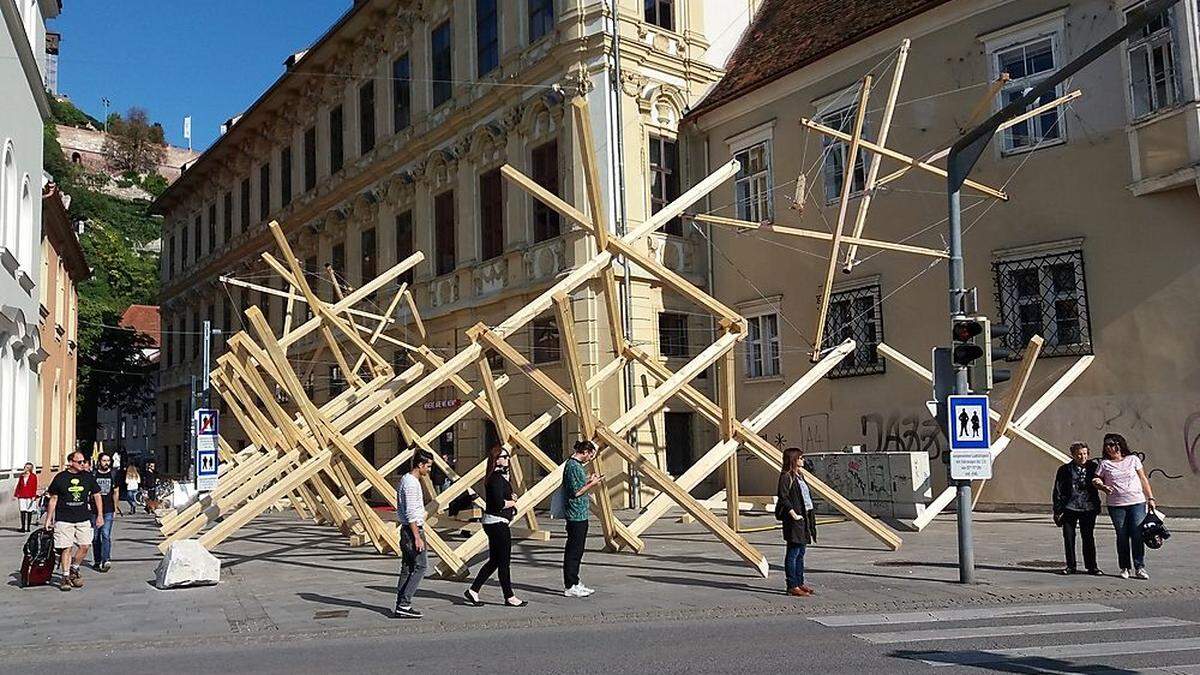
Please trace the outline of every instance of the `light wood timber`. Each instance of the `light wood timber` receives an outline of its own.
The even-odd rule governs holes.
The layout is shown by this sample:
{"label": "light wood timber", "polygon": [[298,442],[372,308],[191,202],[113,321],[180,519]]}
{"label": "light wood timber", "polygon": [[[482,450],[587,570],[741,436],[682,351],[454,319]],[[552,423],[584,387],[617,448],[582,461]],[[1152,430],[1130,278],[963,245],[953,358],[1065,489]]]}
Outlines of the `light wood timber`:
{"label": "light wood timber", "polygon": [[[781,226],[768,222],[760,223],[704,214],[698,214],[692,217],[695,221],[738,228],[739,230],[754,229],[786,235],[825,241],[832,241],[833,237],[832,233]],[[948,260],[949,255],[947,251],[880,240],[857,237],[842,236],[842,241],[864,247],[908,253]]]}

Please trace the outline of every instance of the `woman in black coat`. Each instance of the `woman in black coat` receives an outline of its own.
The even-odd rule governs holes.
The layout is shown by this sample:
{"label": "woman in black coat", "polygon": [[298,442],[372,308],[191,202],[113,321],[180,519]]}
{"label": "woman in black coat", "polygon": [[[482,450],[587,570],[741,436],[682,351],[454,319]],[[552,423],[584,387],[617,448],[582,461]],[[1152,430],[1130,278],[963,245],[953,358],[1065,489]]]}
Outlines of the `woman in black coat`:
{"label": "woman in black coat", "polygon": [[1066,565],[1060,574],[1076,574],[1075,535],[1077,525],[1081,536],[1084,562],[1088,574],[1102,575],[1097,565],[1094,537],[1094,526],[1101,504],[1098,492],[1093,483],[1096,474],[1097,462],[1089,459],[1089,448],[1085,443],[1077,442],[1071,445],[1069,451],[1072,461],[1062,465],[1057,471],[1052,496],[1053,517],[1055,524],[1062,528]]}
{"label": "woman in black coat", "polygon": [[776,515],[783,524],[783,535],[786,543],[785,570],[788,595],[803,597],[814,595],[813,589],[805,584],[804,573],[804,557],[807,545],[816,541],[816,526],[809,489],[802,473],[803,451],[795,447],[784,450],[777,492]]}
{"label": "woman in black coat", "polygon": [[489,451],[485,492],[486,509],[482,521],[484,530],[489,542],[489,560],[480,569],[476,578],[463,595],[472,606],[481,606],[479,592],[484,584],[493,573],[498,571],[506,606],[523,607],[528,603],[517,597],[512,590],[510,576],[511,546],[510,524],[515,515],[516,505],[509,477],[510,452],[502,447],[496,446]]}

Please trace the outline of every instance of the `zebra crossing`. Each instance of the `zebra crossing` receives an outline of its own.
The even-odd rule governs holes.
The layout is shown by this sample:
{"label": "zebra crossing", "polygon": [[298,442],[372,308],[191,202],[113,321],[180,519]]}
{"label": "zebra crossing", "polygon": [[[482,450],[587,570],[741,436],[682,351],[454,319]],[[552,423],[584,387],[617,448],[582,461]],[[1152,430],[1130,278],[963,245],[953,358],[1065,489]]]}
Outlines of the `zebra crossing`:
{"label": "zebra crossing", "polygon": [[1096,603],[1072,603],[1000,606],[989,608],[957,608],[881,613],[814,616],[809,620],[826,627],[851,631],[855,639],[891,650],[888,655],[936,667],[957,666],[997,669],[1022,668],[1021,672],[1127,672],[1182,675],[1200,675],[1200,623],[1170,616],[1132,616],[1123,609]]}

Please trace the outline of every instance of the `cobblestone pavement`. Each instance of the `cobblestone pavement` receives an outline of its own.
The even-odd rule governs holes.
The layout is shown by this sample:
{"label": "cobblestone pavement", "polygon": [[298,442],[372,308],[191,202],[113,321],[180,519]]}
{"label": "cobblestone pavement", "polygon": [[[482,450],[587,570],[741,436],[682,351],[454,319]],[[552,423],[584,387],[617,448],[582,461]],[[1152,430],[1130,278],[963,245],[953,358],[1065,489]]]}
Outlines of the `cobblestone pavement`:
{"label": "cobblestone pavement", "polygon": [[[301,521],[291,514],[275,514],[255,521],[217,549],[223,562],[222,583],[214,587],[160,591],[152,586],[158,532],[147,515],[123,516],[116,521],[112,572],[83,571],[86,587],[63,593],[54,587],[19,588],[17,574],[25,535],[9,530],[0,531],[0,564],[13,571],[0,591],[0,635],[6,636],[0,652],[32,645],[54,646],[63,634],[86,635],[89,643],[179,644],[196,638],[252,640],[306,639],[319,635],[357,635],[417,632],[782,615],[805,616],[875,610],[1104,599],[1200,597],[1200,568],[1191,563],[1200,557],[1200,521],[1172,519],[1173,537],[1162,550],[1148,552],[1150,582],[1056,574],[1061,556],[1060,532],[1042,515],[976,514],[976,557],[980,584],[958,585],[954,520],[941,518],[922,533],[902,533],[906,541],[901,551],[888,551],[851,522],[829,523],[820,528],[820,542],[807,554],[808,582],[819,591],[815,598],[795,599],[781,594],[783,544],[770,516],[743,518],[748,537],[772,562],[770,579],[760,578],[697,525],[685,525],[666,518],[644,535],[647,546],[643,555],[602,553],[598,523],[592,526],[581,578],[598,592],[588,599],[563,598],[561,591],[562,523],[542,518],[553,537],[547,542],[517,542],[514,551],[514,585],[530,606],[518,609],[504,607],[494,580],[484,589],[485,607],[468,607],[461,597],[464,582],[426,579],[416,603],[427,615],[420,623],[391,620],[397,563],[365,547],[351,548],[330,529]],[[1096,531],[1102,568],[1116,573],[1113,534],[1102,520]]]}

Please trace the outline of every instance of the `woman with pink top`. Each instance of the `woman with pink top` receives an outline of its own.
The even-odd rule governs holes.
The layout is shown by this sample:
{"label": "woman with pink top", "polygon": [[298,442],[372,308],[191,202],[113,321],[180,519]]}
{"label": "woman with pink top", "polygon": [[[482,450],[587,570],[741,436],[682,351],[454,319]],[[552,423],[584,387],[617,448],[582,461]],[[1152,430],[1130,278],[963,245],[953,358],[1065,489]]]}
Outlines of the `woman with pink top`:
{"label": "woman with pink top", "polygon": [[1139,579],[1148,580],[1149,576],[1144,563],[1144,548],[1139,529],[1148,509],[1153,510],[1156,503],[1140,458],[1130,450],[1124,437],[1119,434],[1105,434],[1103,442],[1103,458],[1100,462],[1093,480],[1096,488],[1107,495],[1108,511],[1117,535],[1116,541],[1121,578],[1128,579],[1133,574]]}

